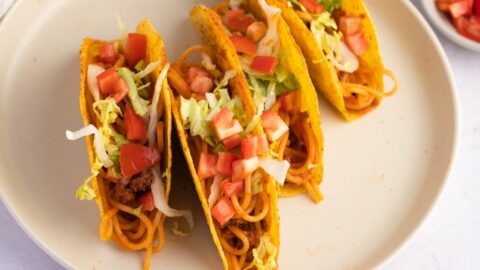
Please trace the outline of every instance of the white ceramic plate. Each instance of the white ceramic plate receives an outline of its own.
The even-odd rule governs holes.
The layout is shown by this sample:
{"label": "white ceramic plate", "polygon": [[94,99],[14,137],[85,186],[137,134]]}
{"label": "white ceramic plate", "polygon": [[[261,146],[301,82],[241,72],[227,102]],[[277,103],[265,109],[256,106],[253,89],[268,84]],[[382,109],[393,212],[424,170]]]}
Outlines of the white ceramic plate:
{"label": "white ceramic plate", "polygon": [[480,52],[480,43],[467,38],[459,34],[456,29],[452,23],[445,14],[438,11],[435,4],[435,0],[422,0],[422,4],[429,19],[435,26],[435,27],[451,40],[465,48],[475,51]]}
{"label": "white ceramic plate", "polygon": [[[384,101],[381,107],[364,118],[351,124],[346,124],[322,98],[319,104],[323,116],[325,139],[325,175],[322,187],[326,200],[318,206],[304,196],[280,200],[282,243],[279,264],[284,269],[368,269],[381,265],[412,236],[432,208],[445,183],[455,151],[457,128],[457,113],[453,79],[445,56],[431,29],[408,1],[367,0],[377,27],[386,66],[395,71],[402,85],[397,95]],[[119,37],[113,16],[120,14],[132,30],[142,17],[150,17],[164,39],[170,59],[175,59],[179,53],[199,40],[187,16],[191,7],[201,0],[179,1],[175,0],[151,1],[74,1],[34,0],[18,2],[0,25],[0,118],[0,190],[3,200],[24,230],[58,262],[70,269],[139,269],[143,254],[122,251],[111,244],[100,241],[97,234],[99,219],[95,204],[76,200],[73,193],[89,172],[84,142],[66,142],[64,130],[81,127],[81,119],[78,106],[79,64],[78,53],[82,38],[86,36],[108,39]],[[178,148],[176,148],[174,206],[194,208],[198,227],[186,238],[169,237],[163,252],[154,256],[152,269],[221,269],[220,261],[209,234]],[[212,0],[203,0],[207,4],[214,4]]]}

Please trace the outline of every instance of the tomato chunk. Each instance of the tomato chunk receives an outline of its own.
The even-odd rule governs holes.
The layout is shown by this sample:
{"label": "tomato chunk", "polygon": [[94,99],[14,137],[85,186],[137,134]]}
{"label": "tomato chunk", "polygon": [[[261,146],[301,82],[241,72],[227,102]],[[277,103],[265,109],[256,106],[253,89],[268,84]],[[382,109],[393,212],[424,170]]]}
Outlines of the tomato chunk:
{"label": "tomato chunk", "polygon": [[251,68],[256,71],[270,75],[273,75],[277,64],[277,58],[273,56],[255,56],[252,61],[250,65]]}
{"label": "tomato chunk", "polygon": [[325,8],[315,0],[300,0],[300,3],[311,13],[319,14],[325,11]]}
{"label": "tomato chunk", "polygon": [[360,55],[364,53],[368,48],[369,46],[366,40],[365,40],[363,32],[359,32],[359,33],[353,35],[345,36],[346,43],[349,48],[350,48],[355,55]]}
{"label": "tomato chunk", "polygon": [[223,141],[224,145],[227,149],[231,149],[240,145],[241,143],[241,138],[239,134],[235,134],[229,137],[224,139]]}
{"label": "tomato chunk", "polygon": [[267,31],[267,27],[266,26],[263,22],[258,21],[253,23],[248,27],[247,32],[247,37],[249,37],[255,43],[260,41],[265,35]]}
{"label": "tomato chunk", "polygon": [[237,34],[233,34],[230,38],[238,54],[239,53],[243,53],[248,55],[252,55],[252,56],[256,54],[257,49],[256,45],[253,40],[248,37],[239,35]]}
{"label": "tomato chunk", "polygon": [[204,76],[196,76],[193,80],[190,85],[190,89],[194,92],[202,94],[206,93],[211,91],[213,87],[213,82],[211,78]]}
{"label": "tomato chunk", "polygon": [[218,160],[216,166],[216,170],[220,173],[224,175],[229,176],[232,174],[232,163],[236,160],[238,159],[235,155],[229,152],[219,152],[218,155]]}
{"label": "tomato chunk", "polygon": [[208,77],[210,76],[208,72],[205,69],[197,67],[193,67],[189,68],[187,76],[187,83],[190,84],[192,83],[194,79],[198,76],[204,77]]}
{"label": "tomato chunk", "polygon": [[259,165],[259,161],[258,157],[253,157],[253,158],[234,161],[232,165],[232,181],[234,182],[243,180],[244,178],[251,174],[257,169]]}
{"label": "tomato chunk", "polygon": [[228,108],[224,108],[212,118],[212,126],[216,136],[220,141],[231,136],[239,133],[243,131],[243,128],[238,121],[233,119],[234,115]]}
{"label": "tomato chunk", "polygon": [[127,39],[126,45],[125,52],[124,54],[129,68],[133,69],[140,60],[145,60],[147,43],[147,38],[145,35],[141,34],[133,33],[129,33]]}
{"label": "tomato chunk", "polygon": [[119,78],[116,83],[115,86],[113,93],[111,93],[111,97],[118,103],[125,97],[129,90],[128,86],[127,85],[123,79]]}
{"label": "tomato chunk", "polygon": [[112,67],[105,71],[100,74],[96,77],[98,86],[101,93],[105,95],[109,95],[110,94],[115,90],[115,86],[119,78],[118,74],[116,72],[115,68]]}
{"label": "tomato chunk", "polygon": [[275,141],[279,139],[283,134],[289,130],[288,126],[286,124],[280,117],[276,112],[271,111],[267,111],[262,114],[261,118],[262,122],[262,126],[266,134],[269,141]]}
{"label": "tomato chunk", "polygon": [[127,131],[127,136],[128,140],[131,140],[136,141],[134,140],[142,141],[146,139],[147,137],[147,133],[146,126],[142,117],[136,114],[134,110],[128,105],[125,105],[125,123]]}
{"label": "tomato chunk", "polygon": [[120,147],[120,165],[122,173],[125,178],[128,178],[147,169],[152,167],[159,162],[160,158],[160,153],[155,149],[138,144],[122,144]]}
{"label": "tomato chunk", "polygon": [[453,2],[449,4],[449,11],[452,17],[455,18],[469,14],[471,14],[472,8],[470,5],[468,0],[461,0],[459,1]]}
{"label": "tomato chunk", "polygon": [[294,106],[295,92],[290,92],[292,93],[285,94],[283,95],[279,98],[281,106],[281,110],[285,112],[291,112],[289,111],[293,110]]}
{"label": "tomato chunk", "polygon": [[268,153],[269,151],[269,145],[266,134],[261,134],[263,135],[259,135],[255,138],[257,138],[257,155],[263,155]]}
{"label": "tomato chunk", "polygon": [[151,191],[148,191],[139,198],[139,202],[140,202],[142,206],[142,210],[147,211],[153,211],[155,208],[154,200],[153,195]]}
{"label": "tomato chunk", "polygon": [[101,62],[105,63],[110,64],[115,62],[117,58],[116,51],[114,46],[113,43],[104,43],[106,44],[102,44],[100,48],[100,53],[99,58]]}
{"label": "tomato chunk", "polygon": [[218,201],[217,204],[213,207],[211,211],[212,215],[218,223],[222,226],[226,224],[235,214],[235,210],[231,201],[228,197],[224,197]]}
{"label": "tomato chunk", "polygon": [[206,179],[214,176],[217,174],[216,165],[216,158],[214,154],[201,153],[197,169],[197,173],[200,179]]}
{"label": "tomato chunk", "polygon": [[240,32],[245,33],[250,25],[256,21],[252,16],[249,16],[245,15],[245,13],[243,9],[239,8],[227,11],[224,18],[225,18],[225,24],[226,28],[232,32]]}
{"label": "tomato chunk", "polygon": [[339,27],[341,32],[345,35],[351,35],[357,33],[362,32],[363,29],[362,18],[358,16],[349,15],[351,16],[342,16],[340,19]]}
{"label": "tomato chunk", "polygon": [[241,157],[242,159],[246,159],[251,158],[257,156],[257,147],[258,149],[257,141],[257,137],[247,137],[249,138],[242,139],[241,142],[241,148],[240,146],[241,153]]}
{"label": "tomato chunk", "polygon": [[226,179],[221,183],[220,187],[222,191],[226,196],[230,197],[235,194],[236,195],[240,193],[244,190],[244,183],[243,181],[233,182],[232,183],[230,179]]}

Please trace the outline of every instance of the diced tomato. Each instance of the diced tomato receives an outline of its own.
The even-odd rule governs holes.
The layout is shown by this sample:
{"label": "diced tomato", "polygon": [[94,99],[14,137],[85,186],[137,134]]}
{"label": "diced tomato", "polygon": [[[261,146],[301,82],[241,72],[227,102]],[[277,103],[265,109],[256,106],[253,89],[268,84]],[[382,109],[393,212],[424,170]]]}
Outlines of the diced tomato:
{"label": "diced tomato", "polygon": [[283,134],[289,130],[288,126],[286,124],[280,117],[276,112],[271,111],[267,111],[262,114],[261,118],[262,122],[262,126],[266,134],[269,141],[275,141],[279,139]]}
{"label": "diced tomato", "polygon": [[147,41],[147,37],[142,34],[133,33],[129,33],[127,39],[126,46],[124,54],[128,65],[130,69],[133,69],[140,60],[145,60],[146,55]]}
{"label": "diced tomato", "polygon": [[231,10],[230,10],[226,12],[225,17],[225,27],[232,32],[240,32],[245,33],[250,25],[256,21],[253,17],[249,16],[246,16],[244,10],[239,8]]}
{"label": "diced tomato", "polygon": [[110,94],[115,90],[115,86],[119,78],[118,74],[116,72],[115,68],[111,68],[103,72],[96,77],[98,86],[101,93],[105,95],[109,95]]}
{"label": "diced tomato", "polygon": [[140,202],[142,206],[142,210],[147,211],[153,211],[155,208],[154,200],[153,195],[151,191],[149,191],[145,193],[139,198],[139,202]]}
{"label": "diced tomato", "polygon": [[197,173],[200,179],[206,179],[214,176],[217,174],[216,165],[216,156],[212,154],[202,153],[201,152],[197,169]]}
{"label": "diced tomato", "polygon": [[206,93],[212,90],[213,86],[213,82],[211,78],[203,76],[199,76],[195,77],[190,85],[190,89],[194,92],[199,93]]}
{"label": "diced tomato", "polygon": [[106,43],[100,46],[100,53],[99,58],[101,62],[105,63],[110,64],[115,62],[117,58],[116,52],[113,43]]}
{"label": "diced tomato", "polygon": [[325,8],[315,0],[300,0],[300,3],[311,13],[319,14],[325,11]]}
{"label": "diced tomato", "polygon": [[239,158],[230,152],[219,152],[218,155],[218,160],[216,166],[216,170],[220,173],[224,175],[229,176],[232,174],[232,163]]}
{"label": "diced tomato", "polygon": [[230,38],[238,54],[239,53],[243,53],[249,55],[255,55],[257,49],[256,45],[253,41],[253,40],[248,37],[239,35],[237,34],[233,34]]}
{"label": "diced tomato", "polygon": [[240,145],[241,143],[241,138],[239,134],[235,134],[223,140],[224,145],[227,149],[231,149],[235,147]]}
{"label": "diced tomato", "polygon": [[362,32],[363,28],[362,19],[360,16],[355,16],[351,15],[349,16],[342,16],[340,19],[339,28],[342,33],[347,36]]}
{"label": "diced tomato", "polygon": [[111,93],[111,97],[118,103],[125,97],[129,90],[128,86],[127,85],[123,79],[119,78],[116,83],[115,86],[113,93]]}
{"label": "diced tomato", "polygon": [[258,157],[253,157],[253,158],[234,161],[232,164],[232,181],[234,182],[243,180],[244,178],[251,174],[257,169],[259,165],[259,161]]}
{"label": "diced tomato", "polygon": [[125,120],[124,118],[126,128],[127,130],[127,136],[128,140],[130,140],[137,141],[135,140],[141,141],[145,140],[147,137],[147,133],[146,126],[144,122],[143,118],[136,114],[134,110],[128,105],[126,105],[125,108]]}
{"label": "diced tomato", "polygon": [[239,133],[243,131],[243,128],[238,121],[233,119],[234,115],[228,108],[224,108],[219,112],[213,116],[212,121],[212,126],[217,138],[220,140],[222,140],[231,136]]}
{"label": "diced tomato", "polygon": [[464,16],[456,18],[452,20],[458,32],[465,37],[475,41],[480,42],[480,20],[475,19],[475,17],[471,17],[470,19]]}
{"label": "diced tomato", "polygon": [[281,106],[281,110],[285,112],[289,112],[294,109],[294,104],[295,92],[293,92],[286,94],[282,95],[279,99]]}
{"label": "diced tomato", "polygon": [[189,68],[187,76],[187,83],[190,84],[193,82],[193,81],[197,76],[208,77],[210,76],[208,72],[205,69],[197,67],[192,67],[190,68]]}
{"label": "diced tomato", "polygon": [[460,1],[453,2],[449,4],[449,11],[452,17],[455,18],[466,15],[471,14],[471,7],[468,0],[458,0]]}
{"label": "diced tomato", "polygon": [[257,137],[249,137],[241,140],[241,148],[240,146],[241,154],[241,158],[244,159],[248,159],[257,156],[257,147],[258,149],[257,142]]}
{"label": "diced tomato", "polygon": [[252,61],[252,62],[250,66],[253,70],[270,75],[273,75],[277,64],[277,58],[273,56],[255,56]]}
{"label": "diced tomato", "polygon": [[450,4],[452,0],[436,0],[436,5],[439,10],[443,12],[448,12],[449,10],[449,4]]}
{"label": "diced tomato", "polygon": [[255,138],[257,138],[257,155],[263,155],[269,152],[269,145],[266,134],[261,134],[263,135],[259,135]]}
{"label": "diced tomato", "polygon": [[360,55],[364,53],[368,48],[369,46],[366,40],[365,40],[363,32],[359,32],[359,33],[353,35],[345,36],[345,40],[347,45],[352,51],[355,55]]}
{"label": "diced tomato", "polygon": [[472,12],[476,19],[480,21],[480,0],[474,0],[474,2],[472,6]]}
{"label": "diced tomato", "polygon": [[125,178],[128,178],[147,169],[152,167],[159,162],[160,158],[160,153],[156,149],[148,147],[138,144],[122,144],[120,147],[120,165],[122,173]]}
{"label": "diced tomato", "polygon": [[253,23],[248,27],[247,32],[247,37],[249,37],[255,43],[260,41],[265,35],[267,31],[267,27],[266,26],[263,22],[258,21]]}
{"label": "diced tomato", "polygon": [[222,191],[226,196],[230,197],[235,194],[236,195],[242,192],[244,188],[244,183],[243,181],[233,182],[232,183],[230,179],[225,179],[220,185],[220,187]]}
{"label": "diced tomato", "polygon": [[217,203],[211,210],[212,215],[218,223],[222,226],[226,224],[235,214],[235,210],[231,201],[228,197],[224,197],[217,202]]}

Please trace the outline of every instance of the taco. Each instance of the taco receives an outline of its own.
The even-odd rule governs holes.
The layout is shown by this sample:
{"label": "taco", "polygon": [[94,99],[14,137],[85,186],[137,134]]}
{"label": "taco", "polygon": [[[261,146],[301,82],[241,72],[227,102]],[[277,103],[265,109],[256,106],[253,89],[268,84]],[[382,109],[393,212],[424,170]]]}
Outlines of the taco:
{"label": "taco", "polygon": [[85,38],[80,51],[81,80],[80,87],[80,107],[85,127],[75,132],[67,131],[67,138],[73,140],[86,137],[88,151],[92,174],[76,192],[77,199],[86,200],[96,199],[100,212],[101,222],[99,235],[102,240],[112,240],[122,248],[129,251],[146,250],[143,269],[149,269],[151,253],[162,250],[164,242],[163,224],[165,216],[174,216],[189,215],[188,212],[171,209],[168,205],[168,199],[171,183],[171,129],[172,125],[169,87],[166,78],[169,65],[166,58],[162,40],[148,20],[143,20],[138,26],[135,33],[127,33],[123,24],[119,19],[119,25],[122,31],[122,39],[113,41],[104,41]]}
{"label": "taco", "polygon": [[[277,212],[277,190],[273,179],[262,168],[265,163],[272,162],[281,170],[286,166],[269,157],[269,147],[267,138],[260,126],[253,121],[254,110],[246,104],[250,102],[240,89],[247,86],[246,82],[238,79],[241,74],[228,60],[234,54],[206,42],[206,45],[194,46],[186,50],[172,66],[168,74],[168,79],[172,89],[172,107],[175,123],[186,159],[214,241],[217,247],[225,269],[277,269],[276,263],[279,246],[279,226]],[[211,36],[220,40],[229,38],[221,31],[219,36]],[[199,53],[202,61],[193,61],[194,57],[188,56]]]}
{"label": "taco", "polygon": [[[391,96],[399,89],[397,80],[392,72],[384,68],[380,54],[375,28],[368,12],[362,0],[267,0],[271,3],[281,8],[283,17],[288,24],[292,34],[306,59],[312,80],[317,90],[327,98],[346,120],[352,121],[368,113],[379,105],[383,97]],[[384,92],[384,75],[391,77],[394,82],[393,88],[388,92]]]}
{"label": "taco", "polygon": [[323,198],[318,186],[321,182],[323,174],[323,139],[317,96],[310,79],[305,61],[280,14],[280,9],[269,5],[264,0],[258,1],[250,0],[238,4],[237,1],[224,2],[212,9],[199,6],[191,14],[192,20],[204,38],[212,47],[228,56],[227,61],[238,73],[235,79],[242,98],[252,115],[252,125],[258,124],[267,136],[269,143],[270,155],[278,160],[288,162],[289,166],[285,181],[280,182],[280,196],[290,196],[305,192],[316,202],[320,202]]}

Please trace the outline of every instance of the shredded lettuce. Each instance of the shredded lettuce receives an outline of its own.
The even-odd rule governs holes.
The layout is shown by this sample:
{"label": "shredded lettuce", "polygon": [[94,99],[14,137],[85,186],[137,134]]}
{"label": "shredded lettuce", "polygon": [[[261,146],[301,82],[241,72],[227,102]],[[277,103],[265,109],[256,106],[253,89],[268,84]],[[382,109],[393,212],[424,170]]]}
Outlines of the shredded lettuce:
{"label": "shredded lettuce", "polygon": [[277,253],[277,249],[273,243],[268,235],[265,235],[260,238],[260,242],[257,248],[254,248],[252,251],[254,259],[244,270],[254,269],[261,270],[272,270],[277,269],[277,264],[275,259]]}
{"label": "shredded lettuce", "polygon": [[137,87],[134,81],[133,75],[132,73],[128,68],[122,67],[117,70],[118,75],[125,81],[129,89],[128,94],[128,96],[134,109],[137,114],[143,117],[146,113],[148,109],[149,102],[148,101],[143,99],[139,96]]}
{"label": "shredded lettuce", "polygon": [[105,69],[97,65],[91,64],[89,66],[88,64],[87,75],[87,81],[88,87],[95,101],[98,101],[100,98],[100,93],[96,78],[97,76],[105,71]]}
{"label": "shredded lettuce", "polygon": [[257,170],[252,176],[252,192],[253,194],[257,194],[263,191],[262,178],[263,176],[261,172]]}
{"label": "shredded lettuce", "polygon": [[284,160],[279,160],[267,158],[260,158],[259,161],[259,165],[262,169],[276,180],[282,187],[285,181],[288,170],[290,168],[290,164],[288,161]]}
{"label": "shredded lettuce", "polygon": [[133,213],[139,215],[141,213],[143,206],[144,205],[140,205],[140,206],[134,209],[133,208]]}
{"label": "shredded lettuce", "polygon": [[193,229],[194,223],[193,219],[192,212],[187,210],[179,210],[171,208],[168,204],[162,179],[160,173],[160,167],[157,163],[157,165],[151,169],[154,177],[151,187],[152,194],[154,199],[154,203],[157,209],[167,217],[184,217],[189,225],[190,229]]}
{"label": "shredded lettuce", "polygon": [[176,236],[184,237],[188,236],[188,233],[185,232],[180,229],[179,224],[177,221],[174,221],[172,224],[171,229],[172,233]]}
{"label": "shredded lettuce", "polygon": [[207,117],[210,111],[209,110],[208,102],[205,100],[196,101],[193,97],[187,100],[181,97],[180,111],[182,119],[185,129],[190,129],[190,134],[193,136],[200,136],[204,140],[213,146],[213,131]]}
{"label": "shredded lettuce", "polygon": [[123,21],[119,15],[117,15],[116,18],[116,22],[119,29],[120,35],[121,35],[121,39],[123,47],[124,48],[126,47],[126,43],[128,35],[128,31]]}
{"label": "shredded lettuce", "polygon": [[315,0],[320,4],[330,13],[334,12],[332,11],[334,10],[340,7],[341,7],[342,0]]}
{"label": "shredded lettuce", "polygon": [[147,133],[148,143],[149,147],[156,147],[156,139],[157,137],[156,130],[158,119],[157,113],[158,103],[160,99],[160,95],[163,87],[163,83],[167,75],[170,65],[171,64],[167,63],[162,70],[156,81],[154,90],[154,94],[152,100],[152,105],[150,106],[150,110]]}
{"label": "shredded lettuce", "polygon": [[220,174],[217,174],[214,178],[213,182],[210,188],[210,194],[208,198],[208,204],[211,209],[220,196],[220,185],[224,178],[224,176]]}
{"label": "shredded lettuce", "polygon": [[260,41],[258,44],[257,55],[267,55],[276,56],[278,51],[279,46],[278,23],[281,15],[281,11],[279,8],[268,5],[265,0],[259,0],[258,2],[260,6],[263,10],[267,19],[268,28],[266,33],[264,37]]}
{"label": "shredded lettuce", "polygon": [[114,135],[119,139],[117,132],[111,127],[111,124],[114,123],[117,117],[122,114],[120,107],[116,104],[115,100],[111,98],[107,98],[107,99],[94,102],[93,108],[98,120],[102,123],[99,129],[106,151],[111,155],[114,154],[118,154],[119,148],[117,143],[112,141],[111,139]]}
{"label": "shredded lettuce", "polygon": [[[358,58],[350,50],[344,43],[342,40],[342,32],[336,31],[338,28],[335,21],[331,17],[330,13],[324,12],[313,20],[310,25],[310,29],[314,36],[318,45],[323,49],[327,58],[340,70],[351,73],[357,70],[359,66]],[[331,34],[326,31],[327,27],[334,30]]]}
{"label": "shredded lettuce", "polygon": [[154,71],[161,65],[161,63],[160,61],[156,61],[149,64],[134,75],[133,74],[133,79],[136,81],[140,80]]}

